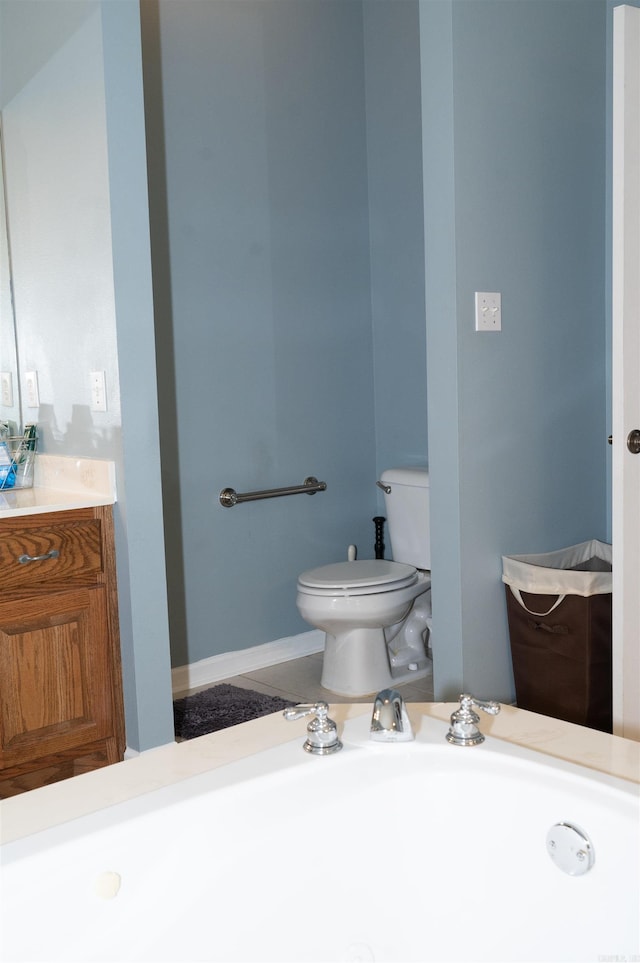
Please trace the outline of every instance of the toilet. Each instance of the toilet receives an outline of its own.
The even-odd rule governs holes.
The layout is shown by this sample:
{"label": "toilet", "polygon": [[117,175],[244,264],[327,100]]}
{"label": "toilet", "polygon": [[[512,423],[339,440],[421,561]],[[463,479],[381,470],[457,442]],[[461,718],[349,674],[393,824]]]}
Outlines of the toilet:
{"label": "toilet", "polygon": [[365,696],[391,686],[417,680],[431,673],[428,644],[431,622],[431,591],[429,525],[429,475],[425,468],[397,468],[386,470],[381,477],[393,560],[354,560],[325,565],[302,573],[297,580],[297,606],[301,615],[310,624],[326,633],[321,685],[342,696]]}

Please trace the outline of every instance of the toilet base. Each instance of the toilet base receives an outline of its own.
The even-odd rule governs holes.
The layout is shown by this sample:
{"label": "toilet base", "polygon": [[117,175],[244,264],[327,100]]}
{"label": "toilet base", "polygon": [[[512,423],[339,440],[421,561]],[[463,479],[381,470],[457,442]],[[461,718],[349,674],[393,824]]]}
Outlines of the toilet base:
{"label": "toilet base", "polygon": [[385,688],[419,680],[431,674],[431,662],[426,655],[409,664],[417,668],[411,668],[407,665],[390,666],[389,655],[383,628],[357,628],[338,637],[326,633],[321,686],[339,695],[360,697],[376,693]]}

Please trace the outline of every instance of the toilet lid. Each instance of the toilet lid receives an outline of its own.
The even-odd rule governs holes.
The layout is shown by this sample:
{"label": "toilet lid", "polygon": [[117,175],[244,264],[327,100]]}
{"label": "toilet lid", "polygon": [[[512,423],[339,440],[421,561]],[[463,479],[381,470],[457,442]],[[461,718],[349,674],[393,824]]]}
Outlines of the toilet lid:
{"label": "toilet lid", "polygon": [[348,590],[356,594],[369,594],[378,591],[388,591],[405,587],[417,582],[418,574],[414,566],[385,560],[363,560],[330,564],[306,571],[299,576],[298,584],[304,588],[341,591]]}

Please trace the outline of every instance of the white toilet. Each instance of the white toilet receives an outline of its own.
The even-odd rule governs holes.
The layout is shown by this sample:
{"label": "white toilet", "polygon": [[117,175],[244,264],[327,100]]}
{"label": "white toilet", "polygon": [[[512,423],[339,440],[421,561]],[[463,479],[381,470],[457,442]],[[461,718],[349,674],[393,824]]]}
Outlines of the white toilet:
{"label": "white toilet", "polygon": [[429,524],[429,477],[426,469],[399,468],[386,470],[380,478],[385,492],[386,514],[393,561],[381,560],[348,561],[327,565],[301,573],[297,583],[297,605],[303,619],[326,633],[322,678],[322,686],[343,696],[363,696],[396,685],[422,678],[432,671],[427,649],[431,620],[431,594]]}

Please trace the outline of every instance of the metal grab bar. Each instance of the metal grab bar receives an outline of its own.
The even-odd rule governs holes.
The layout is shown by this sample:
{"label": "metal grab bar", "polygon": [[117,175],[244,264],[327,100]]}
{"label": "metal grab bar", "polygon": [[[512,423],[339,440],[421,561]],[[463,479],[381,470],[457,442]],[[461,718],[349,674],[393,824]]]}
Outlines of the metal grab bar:
{"label": "metal grab bar", "polygon": [[230,508],[241,502],[305,493],[311,495],[327,489],[326,482],[320,482],[313,476],[308,476],[302,486],[288,487],[243,493],[238,493],[232,488],[226,488],[221,491],[219,497],[220,505]]}

